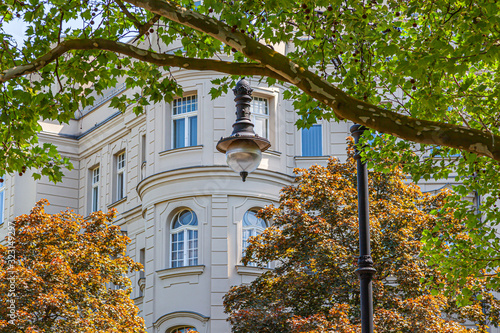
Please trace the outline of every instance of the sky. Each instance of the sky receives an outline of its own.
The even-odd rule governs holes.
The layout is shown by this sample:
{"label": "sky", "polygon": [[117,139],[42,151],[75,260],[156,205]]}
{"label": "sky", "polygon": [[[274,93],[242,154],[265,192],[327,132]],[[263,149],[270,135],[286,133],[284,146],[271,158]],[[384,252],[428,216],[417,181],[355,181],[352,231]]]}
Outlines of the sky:
{"label": "sky", "polygon": [[[6,33],[11,34],[17,42],[19,46],[21,46],[26,36],[25,33],[27,26],[26,22],[25,22],[20,18],[16,18],[8,23],[0,23]],[[71,20],[63,24],[63,29],[68,27],[81,28],[82,26],[82,20]]]}
{"label": "sky", "polygon": [[25,31],[27,26],[25,22],[20,19],[14,19],[14,20],[8,23],[2,23],[5,32],[12,35],[19,45],[21,45],[24,39],[25,35]]}

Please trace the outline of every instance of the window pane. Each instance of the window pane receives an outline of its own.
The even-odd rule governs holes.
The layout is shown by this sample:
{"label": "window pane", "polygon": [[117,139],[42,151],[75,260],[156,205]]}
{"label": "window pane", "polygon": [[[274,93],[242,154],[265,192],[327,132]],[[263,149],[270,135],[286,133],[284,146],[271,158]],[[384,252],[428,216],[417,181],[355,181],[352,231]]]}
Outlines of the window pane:
{"label": "window pane", "polygon": [[[4,194],[3,190],[1,191],[0,192],[0,223],[1,225],[4,221]],[[3,184],[1,184],[1,187],[3,187]]]}
{"label": "window pane", "polygon": [[180,267],[184,266],[184,232],[181,232],[176,234],[172,234],[172,267]]}
{"label": "window pane", "polygon": [[302,156],[322,156],[322,130],[320,124],[314,124],[311,128],[302,130]]}
{"label": "window pane", "polygon": [[141,138],[141,162],[145,162],[146,160],[146,136],[144,133]]}
{"label": "window pane", "polygon": [[190,95],[192,96],[188,96],[180,98],[174,100],[173,107],[173,115],[177,115],[185,113],[197,111],[197,95]]}
{"label": "window pane", "polygon": [[185,118],[180,118],[182,119],[178,119],[174,120],[174,148],[178,148],[185,147]]}
{"label": "window pane", "polygon": [[123,173],[119,173],[117,176],[117,200],[119,200],[123,198],[124,196],[124,175]]}
{"label": "window pane", "polygon": [[255,117],[253,121],[254,121],[254,131],[257,135],[261,137],[268,138],[268,130],[267,132],[268,124],[268,120],[267,118],[259,117]]}
{"label": "window pane", "polygon": [[125,154],[123,153],[117,156],[117,169],[123,169],[125,166]]}
{"label": "window pane", "polygon": [[243,227],[251,227],[249,226],[263,228],[263,229],[267,228],[267,225],[264,219],[256,217],[257,212],[253,210],[250,210],[245,213],[243,220]]}
{"label": "window pane", "polygon": [[174,230],[175,229],[180,227],[189,225],[194,226],[198,225],[197,217],[195,213],[193,211],[189,210],[183,210],[175,216],[173,226]]}
{"label": "window pane", "polygon": [[98,198],[99,194],[98,191],[98,187],[94,187],[92,190],[92,210],[93,212],[98,210]]}
{"label": "window pane", "polygon": [[99,168],[96,168],[92,170],[92,183],[95,184],[99,182]]}
{"label": "window pane", "polygon": [[195,332],[197,328],[191,327],[183,326],[185,327],[179,327],[170,332],[172,333],[182,333]]}
{"label": "window pane", "polygon": [[243,242],[242,249],[243,254],[244,254],[249,244],[248,241],[249,237],[253,236],[252,235],[252,229],[243,229]]}
{"label": "window pane", "polygon": [[197,116],[192,116],[194,117],[189,117],[189,145],[192,146],[196,146],[197,144]]}
{"label": "window pane", "polygon": [[251,104],[251,112],[254,114],[260,114],[267,115],[268,113],[268,98],[254,97]]}
{"label": "window pane", "polygon": [[197,265],[198,263],[198,234],[197,230],[188,230],[188,265]]}

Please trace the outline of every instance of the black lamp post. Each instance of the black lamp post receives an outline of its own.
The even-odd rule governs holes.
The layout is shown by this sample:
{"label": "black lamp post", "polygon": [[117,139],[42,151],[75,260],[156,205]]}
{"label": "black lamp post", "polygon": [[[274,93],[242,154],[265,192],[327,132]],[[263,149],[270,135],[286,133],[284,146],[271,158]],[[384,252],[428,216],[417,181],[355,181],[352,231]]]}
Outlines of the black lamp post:
{"label": "black lamp post", "polygon": [[[362,333],[373,333],[373,309],[372,286],[372,278],[376,271],[373,267],[373,261],[371,256],[370,243],[369,209],[368,190],[368,175],[366,163],[362,162],[360,154],[356,147],[354,158],[357,160],[357,179],[358,201],[359,237],[359,247],[360,253],[358,261],[358,268],[356,271],[360,279],[360,291],[361,317]],[[366,128],[358,124],[354,124],[350,129],[352,135],[357,145],[361,136]]]}
{"label": "black lamp post", "polygon": [[226,154],[227,162],[230,168],[241,175],[243,181],[245,181],[248,174],[256,169],[259,165],[262,158],[262,152],[268,149],[271,145],[268,140],[257,135],[254,131],[254,125],[251,121],[250,116],[250,109],[252,98],[251,94],[253,90],[244,78],[238,82],[233,90],[235,96],[237,121],[232,125],[233,131],[229,137],[222,137],[217,144],[217,150]]}

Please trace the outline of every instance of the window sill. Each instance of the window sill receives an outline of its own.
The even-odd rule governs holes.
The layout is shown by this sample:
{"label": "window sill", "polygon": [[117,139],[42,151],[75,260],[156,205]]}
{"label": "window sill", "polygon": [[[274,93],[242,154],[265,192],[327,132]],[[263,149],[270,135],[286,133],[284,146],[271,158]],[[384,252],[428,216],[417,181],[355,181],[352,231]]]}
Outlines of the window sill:
{"label": "window sill", "polygon": [[329,161],[327,160],[331,157],[329,156],[327,156],[321,155],[323,156],[295,156],[295,159],[298,160],[322,160]]}
{"label": "window sill", "polygon": [[159,152],[160,157],[161,156],[165,156],[176,153],[181,152],[191,151],[202,150],[203,146],[204,145],[197,145],[195,146],[191,146],[179,148],[175,148],[166,150]]}
{"label": "window sill", "polygon": [[162,280],[179,277],[200,275],[204,272],[205,266],[203,265],[198,265],[196,266],[188,266],[172,268],[163,269],[163,270],[156,271],[158,277]]}
{"label": "window sill", "polygon": [[267,271],[271,271],[273,269],[269,268],[261,268],[257,267],[240,265],[236,265],[236,269],[237,273],[241,275],[254,276],[259,276],[263,273]]}
{"label": "window sill", "polygon": [[296,156],[294,157],[295,163],[297,168],[309,168],[310,166],[315,164],[326,167],[328,164],[329,156]]}
{"label": "window sill", "polygon": [[125,197],[116,201],[115,201],[107,206],[108,209],[112,208],[127,200],[127,199],[126,195]]}

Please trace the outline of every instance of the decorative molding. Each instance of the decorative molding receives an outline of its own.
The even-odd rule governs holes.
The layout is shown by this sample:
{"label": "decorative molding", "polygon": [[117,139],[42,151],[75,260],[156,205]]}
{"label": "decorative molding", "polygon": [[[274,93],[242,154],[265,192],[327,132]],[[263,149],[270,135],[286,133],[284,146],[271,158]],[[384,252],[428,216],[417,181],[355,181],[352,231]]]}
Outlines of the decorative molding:
{"label": "decorative molding", "polygon": [[138,281],[138,285],[140,289],[141,293],[143,293],[145,289],[146,282],[146,278],[144,277],[140,277]]}
{"label": "decorative molding", "polygon": [[195,266],[186,266],[182,267],[170,268],[165,269],[156,271],[158,277],[162,280],[178,277],[187,276],[200,275],[204,272],[205,266],[206,265],[199,265]]}
{"label": "decorative molding", "polygon": [[[247,201],[248,201],[248,197],[243,197],[243,202],[239,205],[233,205],[232,208],[232,216],[231,216],[233,220],[233,224],[238,225],[239,222],[241,222],[241,219],[236,219],[236,212],[238,208],[239,210],[242,206],[246,205]],[[241,218],[243,217],[242,215]]]}
{"label": "decorative molding", "polygon": [[107,206],[108,209],[112,208],[126,201],[127,199],[126,195],[125,197],[119,200],[115,201]]}
{"label": "decorative molding", "polygon": [[133,299],[133,301],[135,306],[138,306],[143,304],[144,296],[140,296]]}
{"label": "decorative molding", "polygon": [[210,318],[199,313],[191,311],[176,311],[164,315],[158,318],[153,324],[153,325],[158,333],[161,326],[161,325],[170,320],[177,318],[188,318],[196,320],[202,323],[204,327]]}
{"label": "decorative molding", "polygon": [[[183,167],[156,173],[149,176],[138,183],[136,189],[142,201],[146,192],[151,189],[161,186],[165,183],[180,180],[201,181],[205,181],[209,178],[225,181],[236,180],[241,184],[240,176],[227,166],[215,165],[213,166],[203,166]],[[257,169],[251,174],[253,179],[258,179],[260,183],[265,183],[276,186],[280,188],[289,185],[294,182],[295,176],[289,175],[279,172],[263,169]],[[156,197],[154,201],[147,203],[152,204],[169,200],[178,197],[177,193],[170,194],[166,193],[161,197]],[[249,196],[249,191],[240,186],[240,190],[231,192],[229,195],[236,196],[234,195]],[[223,188],[211,190],[210,194],[228,194],[227,189],[227,185]],[[277,200],[278,196],[268,195],[265,193],[259,193],[261,198],[273,200]],[[200,193],[192,194],[188,191],[184,194],[187,196],[198,195]],[[203,196],[208,193],[202,193]]]}
{"label": "decorative molding", "polygon": [[179,148],[170,149],[159,152],[159,155],[162,156],[166,156],[171,154],[183,152],[192,151],[202,150],[204,146],[202,145],[198,145],[194,146],[191,146]]}
{"label": "decorative molding", "polygon": [[134,215],[140,216],[140,215],[142,211],[142,205],[138,205],[120,214],[125,219],[127,219],[131,217],[134,217]]}
{"label": "decorative molding", "polygon": [[240,265],[236,265],[236,269],[237,273],[241,275],[254,276],[259,276],[264,273],[264,272],[274,270],[270,268],[264,268],[248,266]]}

